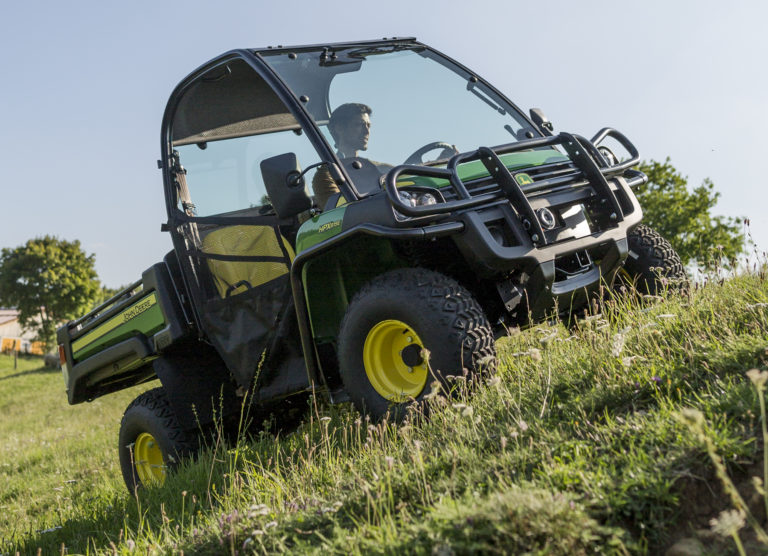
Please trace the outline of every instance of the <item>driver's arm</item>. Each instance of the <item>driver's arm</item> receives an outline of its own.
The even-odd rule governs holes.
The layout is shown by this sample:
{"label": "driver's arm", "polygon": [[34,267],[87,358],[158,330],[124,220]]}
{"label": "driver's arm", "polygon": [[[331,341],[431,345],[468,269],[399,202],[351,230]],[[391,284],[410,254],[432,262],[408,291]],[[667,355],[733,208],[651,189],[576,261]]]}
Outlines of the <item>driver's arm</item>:
{"label": "driver's arm", "polygon": [[333,195],[340,192],[339,188],[332,178],[327,166],[321,166],[316,172],[312,181],[312,187],[316,205],[320,210],[324,210],[326,204],[329,198]]}

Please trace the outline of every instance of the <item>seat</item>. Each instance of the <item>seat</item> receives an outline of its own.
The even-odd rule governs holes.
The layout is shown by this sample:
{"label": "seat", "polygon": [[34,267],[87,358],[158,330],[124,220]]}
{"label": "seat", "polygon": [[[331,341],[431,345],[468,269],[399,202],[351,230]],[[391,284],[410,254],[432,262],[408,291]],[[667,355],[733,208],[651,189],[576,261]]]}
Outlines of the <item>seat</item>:
{"label": "seat", "polygon": [[[236,225],[223,227],[212,231],[202,239],[202,249],[216,288],[221,298],[228,298],[258,287],[287,274],[295,255],[292,245],[273,226]],[[245,256],[248,260],[230,260]]]}

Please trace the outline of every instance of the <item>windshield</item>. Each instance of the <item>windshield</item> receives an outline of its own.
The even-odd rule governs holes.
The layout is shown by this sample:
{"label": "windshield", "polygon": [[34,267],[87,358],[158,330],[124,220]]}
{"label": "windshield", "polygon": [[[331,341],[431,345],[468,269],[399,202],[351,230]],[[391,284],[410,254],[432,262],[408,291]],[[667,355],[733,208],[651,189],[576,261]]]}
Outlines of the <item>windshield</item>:
{"label": "windshield", "polygon": [[482,146],[496,146],[538,135],[513,106],[490,90],[470,74],[425,47],[413,45],[387,45],[341,48],[337,50],[323,49],[306,52],[262,52],[263,57],[302,101],[330,144],[341,158],[373,163],[379,170],[402,163],[423,164],[443,162],[458,152],[466,152]]}

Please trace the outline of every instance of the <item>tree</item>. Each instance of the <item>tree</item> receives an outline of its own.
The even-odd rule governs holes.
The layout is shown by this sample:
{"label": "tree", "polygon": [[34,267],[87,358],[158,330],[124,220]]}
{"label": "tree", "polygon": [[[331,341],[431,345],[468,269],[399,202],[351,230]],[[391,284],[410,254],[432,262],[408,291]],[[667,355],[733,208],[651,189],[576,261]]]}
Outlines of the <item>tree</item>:
{"label": "tree", "polygon": [[94,255],[85,255],[78,240],[70,242],[51,236],[45,236],[27,241],[25,245],[14,248],[3,248],[0,252],[0,305],[15,307],[20,311],[19,320],[22,327],[36,331],[39,340],[44,342],[48,351],[55,343],[55,329],[58,324],[78,316],[91,306],[99,291],[99,283],[94,267]]}
{"label": "tree", "polygon": [[700,185],[692,190],[688,189],[688,180],[675,169],[668,158],[662,163],[653,160],[639,164],[639,169],[649,177],[648,183],[634,189],[643,209],[645,222],[666,238],[678,252],[684,264],[694,263],[704,267],[714,262],[729,262],[744,251],[744,236],[740,225],[741,219],[721,216],[712,216],[710,212],[716,204],[721,193],[714,191],[714,185],[708,177]]}

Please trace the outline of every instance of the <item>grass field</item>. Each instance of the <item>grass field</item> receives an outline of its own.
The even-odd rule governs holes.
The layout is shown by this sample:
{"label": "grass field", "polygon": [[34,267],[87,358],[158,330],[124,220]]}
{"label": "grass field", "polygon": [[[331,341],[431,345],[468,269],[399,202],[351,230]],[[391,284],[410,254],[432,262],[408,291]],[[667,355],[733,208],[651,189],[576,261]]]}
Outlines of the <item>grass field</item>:
{"label": "grass field", "polygon": [[[453,399],[434,397],[431,418],[396,427],[386,423],[373,426],[346,405],[329,407],[319,401],[309,406],[304,426],[278,438],[265,431],[232,447],[218,441],[161,487],[130,495],[123,486],[117,460],[116,442],[120,415],[137,391],[126,391],[75,407],[68,407],[60,373],[43,369],[38,360],[23,361],[15,372],[7,356],[0,363],[0,554],[71,553],[243,554],[288,551],[299,553],[407,553],[658,554],[682,536],[701,543],[704,553],[721,554],[736,551],[733,541],[700,531],[733,503],[716,476],[709,451],[722,457],[730,477],[757,522],[765,520],[764,502],[751,485],[751,475],[763,475],[758,396],[745,371],[766,368],[768,348],[768,284],[764,277],[751,275],[707,284],[684,296],[634,305],[622,302],[579,322],[575,329],[549,323],[502,339],[497,345],[502,368],[467,395],[460,380]],[[703,412],[709,449],[680,416],[685,407]],[[748,550],[759,550],[751,528],[738,532]]]}

